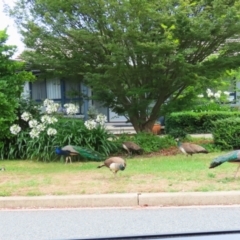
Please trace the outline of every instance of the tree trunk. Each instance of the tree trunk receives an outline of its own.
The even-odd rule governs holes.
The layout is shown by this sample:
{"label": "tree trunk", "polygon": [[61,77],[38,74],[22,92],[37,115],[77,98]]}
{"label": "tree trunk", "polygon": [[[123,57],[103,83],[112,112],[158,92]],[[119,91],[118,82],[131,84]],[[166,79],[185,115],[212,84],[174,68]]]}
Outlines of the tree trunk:
{"label": "tree trunk", "polygon": [[148,133],[152,132],[152,128],[155,122],[155,120],[147,120],[147,121],[143,123],[138,123],[140,122],[136,120],[138,119],[131,120],[130,118],[130,121],[132,124],[134,128],[137,133],[140,132],[150,132]]}

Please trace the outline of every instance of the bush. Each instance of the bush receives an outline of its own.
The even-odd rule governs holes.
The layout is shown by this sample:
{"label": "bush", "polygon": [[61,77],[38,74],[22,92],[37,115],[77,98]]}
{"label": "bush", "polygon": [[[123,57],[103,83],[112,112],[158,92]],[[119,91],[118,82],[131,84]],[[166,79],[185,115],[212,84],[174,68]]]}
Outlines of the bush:
{"label": "bush", "polygon": [[236,118],[232,117],[230,118],[218,120],[214,123],[214,127],[212,128],[212,132],[214,140],[215,145],[219,147],[223,150],[235,149],[239,149],[240,147],[240,118]]}
{"label": "bush", "polygon": [[173,113],[167,116],[166,115],[165,128],[166,133],[173,136],[173,137],[177,137],[177,133],[182,134],[182,135],[178,137],[182,137],[187,134],[202,133],[212,133],[213,123],[216,121],[220,119],[225,119],[231,117],[240,117],[240,112],[238,111],[233,112],[221,111],[214,111],[212,112],[181,112]]}
{"label": "bush", "polygon": [[160,137],[156,135],[149,133],[141,132],[132,136],[125,134],[121,135],[116,141],[122,152],[125,151],[122,147],[122,143],[125,141],[132,141],[139,145],[144,151],[146,153],[155,152],[165,148],[168,148],[172,146],[176,146],[176,143],[174,139],[170,136],[166,136]]}
{"label": "bush", "polygon": [[[48,161],[52,161],[56,160],[58,156],[55,153],[55,147],[62,147],[66,145],[76,145],[94,150],[107,157],[112,152],[117,149],[117,144],[109,139],[114,139],[114,135],[108,132],[104,127],[105,116],[98,115],[99,124],[95,122],[93,129],[88,128],[83,121],[76,118],[65,118],[56,113],[57,112],[59,105],[50,100],[46,99],[43,104],[46,108],[47,113],[41,113],[40,108],[35,106],[35,104],[31,101],[26,100],[21,102],[18,113],[19,118],[15,122],[16,130],[11,127],[11,134],[9,140],[0,142],[0,154],[1,158],[10,159],[30,159]],[[8,131],[10,133],[9,128]]]}
{"label": "bush", "polygon": [[[12,141],[6,144],[2,143],[0,146],[0,152],[1,158],[10,159],[29,159],[47,161],[54,161],[59,158],[55,153],[55,147],[58,146],[62,147],[66,145],[76,145],[89,148],[98,152],[102,155],[108,156],[109,154],[117,149],[117,144],[109,139],[115,137],[105,129],[99,126],[92,130],[88,130],[85,126],[83,121],[78,119],[60,118],[58,122],[54,123],[54,127],[57,131],[57,134],[53,136],[49,136],[45,130],[40,133],[38,138],[33,138],[29,135],[29,131],[22,131],[17,135],[12,138]],[[47,127],[51,127],[51,123],[50,125]]]}
{"label": "bush", "polygon": [[0,100],[0,107],[1,111],[0,120],[0,141],[2,146],[4,141],[10,141],[11,136],[9,130],[10,125],[15,121],[16,117],[16,110],[18,106],[18,100],[23,90],[23,86],[26,81],[33,81],[34,77],[32,73],[24,71],[24,63],[17,61],[13,61],[11,58],[15,51],[15,47],[6,44],[8,37],[5,30],[0,31]]}

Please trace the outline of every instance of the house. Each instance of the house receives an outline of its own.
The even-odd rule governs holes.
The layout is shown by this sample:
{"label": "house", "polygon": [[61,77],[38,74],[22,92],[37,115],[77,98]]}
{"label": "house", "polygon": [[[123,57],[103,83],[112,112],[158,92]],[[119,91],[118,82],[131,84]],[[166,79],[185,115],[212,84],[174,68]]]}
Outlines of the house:
{"label": "house", "polygon": [[[63,107],[65,103],[73,103],[79,107],[79,111],[76,116],[85,120],[89,118],[87,112],[90,107],[93,106],[97,109],[98,113],[101,113],[107,116],[107,122],[115,125],[126,126],[132,125],[130,123],[126,123],[127,119],[124,116],[120,116],[107,107],[103,107],[99,102],[87,99],[92,95],[91,89],[83,84],[82,79],[61,78],[48,78],[44,77],[40,72],[36,70],[32,70],[33,74],[37,77],[37,80],[31,83],[26,83],[24,87],[24,93],[29,95],[30,98],[36,101],[42,101],[47,98],[53,100],[58,103]],[[229,103],[233,106],[239,106],[240,92],[236,91],[230,93],[229,99]],[[235,83],[238,90],[240,87],[240,82]]]}
{"label": "house", "polygon": [[82,118],[86,120],[88,117],[87,112],[90,107],[93,106],[97,109],[98,113],[101,113],[107,116],[107,121],[110,123],[119,123],[125,124],[127,120],[124,116],[120,116],[115,113],[108,108],[102,106],[98,101],[89,100],[86,96],[88,97],[92,95],[91,89],[83,84],[81,79],[47,78],[42,76],[40,72],[41,71],[33,70],[33,74],[37,77],[37,80],[33,82],[29,82],[25,83],[24,88],[24,95],[28,95],[32,99],[39,102],[45,100],[46,98],[51,99],[58,103],[63,107],[65,103],[73,103],[80,108],[78,114],[77,112],[77,117]]}

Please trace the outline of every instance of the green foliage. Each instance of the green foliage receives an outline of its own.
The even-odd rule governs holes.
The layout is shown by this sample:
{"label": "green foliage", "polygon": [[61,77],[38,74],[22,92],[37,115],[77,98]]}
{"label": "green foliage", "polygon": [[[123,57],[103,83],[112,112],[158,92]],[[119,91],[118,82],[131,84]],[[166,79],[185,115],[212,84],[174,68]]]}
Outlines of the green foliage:
{"label": "green foliage", "polygon": [[89,148],[98,152],[102,155],[107,156],[112,152],[118,148],[114,141],[112,141],[108,138],[114,138],[114,136],[105,129],[99,126],[95,129],[89,130],[85,127],[83,121],[75,118],[59,118],[57,123],[54,123],[54,125],[48,125],[48,127],[53,127],[57,130],[57,134],[53,136],[49,136],[46,131],[41,132],[38,138],[31,138],[29,134],[29,129],[21,132],[16,136],[12,137],[12,141],[7,143],[3,143],[2,146],[0,144],[0,152],[1,158],[10,159],[29,159],[45,161],[55,161],[59,158],[55,153],[55,147],[58,146],[62,147],[66,145],[74,145]]}
{"label": "green foliage", "polygon": [[215,102],[206,102],[206,103],[199,105],[194,106],[193,109],[194,112],[203,112],[220,111],[231,111],[235,110],[228,105],[225,105],[219,104]]}
{"label": "green foliage", "polygon": [[159,137],[159,136],[153,134],[147,133],[141,132],[143,133],[138,133],[133,136],[130,136],[126,134],[121,135],[116,141],[119,145],[120,148],[122,144],[122,142],[127,141],[132,141],[139,145],[144,151],[146,153],[156,152],[162,149],[171,147],[176,145],[175,141],[172,137],[168,136]]}
{"label": "green foliage", "polygon": [[[240,42],[228,40],[240,34],[240,6],[237,0],[229,1],[224,0],[196,1],[191,4],[183,0],[177,1],[168,0],[164,1],[154,0],[149,1],[137,0],[133,1],[122,0],[120,5],[116,0],[92,0],[90,5],[89,0],[73,1],[52,1],[46,0],[40,1],[16,0],[10,14],[16,21],[23,36],[24,42],[30,50],[25,52],[22,57],[34,67],[40,69],[46,66],[51,66],[54,70],[54,74],[61,76],[83,76],[84,81],[93,89],[95,98],[118,113],[127,116],[137,132],[150,130],[157,117],[164,115],[160,113],[163,104],[174,102],[189,86],[199,89],[203,86],[211,86],[215,80],[214,85],[218,84],[219,77],[228,69],[238,68],[240,64],[240,56],[233,53],[240,52]],[[153,105],[149,114],[146,110]]]}
{"label": "green foliage", "polygon": [[74,119],[70,119],[60,118],[55,127],[57,129],[58,133],[56,136],[59,147],[60,146],[68,145],[69,144],[74,145],[78,145],[90,148],[98,152],[103,155],[107,156],[117,148],[113,141],[109,140],[115,138],[115,136],[99,125],[95,129],[89,130],[84,126],[84,122],[80,120]]}
{"label": "green foliage", "polygon": [[213,125],[212,132],[214,140],[215,145],[219,147],[223,150],[236,149],[240,149],[240,119],[239,115],[236,119],[236,117],[232,117],[215,121]]}
{"label": "green foliage", "polygon": [[0,32],[0,107],[1,111],[0,122],[0,141],[9,141],[10,135],[9,127],[16,119],[16,110],[18,107],[18,100],[23,90],[23,85],[26,81],[30,81],[34,79],[32,74],[24,71],[24,67],[23,63],[11,60],[11,58],[16,50],[16,46],[10,46],[6,45],[6,40],[7,42],[8,37],[5,30]]}
{"label": "green foliage", "polygon": [[167,134],[170,134],[177,138],[176,133],[180,133],[182,135],[181,136],[185,134],[204,133],[211,133],[213,128],[214,122],[220,119],[225,119],[231,117],[240,117],[240,112],[238,111],[233,112],[223,111],[215,111],[211,112],[179,112],[173,113],[167,116],[165,122],[165,130]]}

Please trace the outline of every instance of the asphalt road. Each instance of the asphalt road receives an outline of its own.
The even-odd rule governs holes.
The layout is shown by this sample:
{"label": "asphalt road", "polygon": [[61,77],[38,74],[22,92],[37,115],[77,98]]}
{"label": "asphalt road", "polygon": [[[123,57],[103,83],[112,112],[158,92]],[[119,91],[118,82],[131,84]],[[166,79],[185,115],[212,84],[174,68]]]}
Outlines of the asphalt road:
{"label": "asphalt road", "polygon": [[229,206],[225,207],[196,207],[174,208],[116,208],[94,209],[45,209],[27,210],[0,210],[0,240],[6,240],[51,239],[65,239],[119,236],[148,234],[171,233],[183,232],[233,230],[240,229],[240,206]]}

